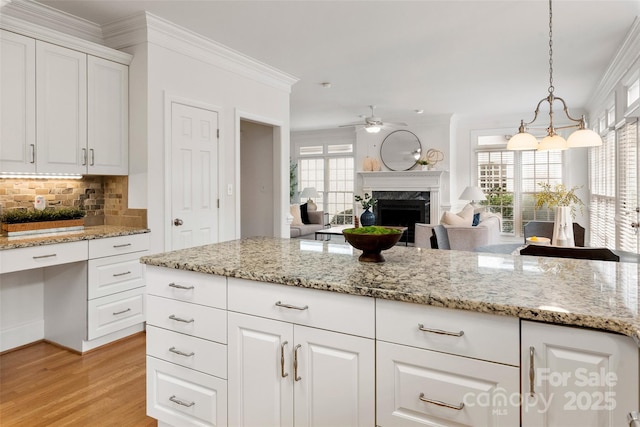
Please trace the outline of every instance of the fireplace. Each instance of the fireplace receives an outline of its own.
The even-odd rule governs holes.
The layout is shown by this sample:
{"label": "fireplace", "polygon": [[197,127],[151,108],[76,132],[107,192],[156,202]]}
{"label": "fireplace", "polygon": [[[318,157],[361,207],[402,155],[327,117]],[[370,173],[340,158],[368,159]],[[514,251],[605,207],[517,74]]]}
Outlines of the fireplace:
{"label": "fireplace", "polygon": [[404,226],[408,227],[408,234],[407,238],[409,242],[414,242],[415,228],[415,223],[430,223],[430,192],[386,191],[373,191],[373,198],[379,200],[374,210],[377,225],[387,225]]}

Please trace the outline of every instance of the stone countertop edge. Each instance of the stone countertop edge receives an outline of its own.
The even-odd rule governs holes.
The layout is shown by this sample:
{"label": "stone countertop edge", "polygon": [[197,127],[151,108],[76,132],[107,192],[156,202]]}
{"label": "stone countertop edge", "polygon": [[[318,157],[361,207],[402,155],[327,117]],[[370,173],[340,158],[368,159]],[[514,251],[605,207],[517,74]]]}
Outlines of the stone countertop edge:
{"label": "stone countertop edge", "polygon": [[[617,277],[633,275],[636,287],[630,291],[638,296],[638,274],[640,266],[636,264],[554,258],[520,256],[437,250],[397,246],[384,252],[387,262],[378,264],[361,263],[356,260],[360,252],[342,244],[352,253],[330,253],[331,243],[273,238],[259,237],[231,241],[142,257],[140,262],[149,265],[277,284],[484,313],[557,324],[583,327],[631,336],[640,347],[640,297],[628,304],[625,298],[630,289],[618,290]],[[424,261],[430,268],[415,268],[415,261]],[[496,264],[495,268],[481,266],[480,259]],[[505,266],[525,267],[505,272]],[[314,247],[312,251],[300,249],[303,245]],[[410,274],[402,275],[410,264]],[[607,274],[613,266],[615,273]]]}
{"label": "stone countertop edge", "polygon": [[86,226],[83,230],[54,233],[45,233],[33,235],[19,236],[14,237],[0,236],[0,250],[7,250],[62,243],[67,243],[79,241],[131,235],[149,233],[149,229],[144,228],[117,226],[101,225],[103,226]]}

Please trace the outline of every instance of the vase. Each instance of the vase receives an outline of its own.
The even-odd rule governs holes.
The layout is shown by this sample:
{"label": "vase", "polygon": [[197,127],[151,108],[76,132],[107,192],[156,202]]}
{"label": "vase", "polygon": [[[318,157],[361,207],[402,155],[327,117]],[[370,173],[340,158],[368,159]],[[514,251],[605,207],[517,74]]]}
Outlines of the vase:
{"label": "vase", "polygon": [[571,208],[567,206],[557,206],[555,210],[554,231],[553,232],[552,245],[557,246],[575,246],[573,230],[573,222],[571,212]]}
{"label": "vase", "polygon": [[370,226],[375,224],[375,215],[368,208],[361,214],[360,219],[360,224],[363,226]]}

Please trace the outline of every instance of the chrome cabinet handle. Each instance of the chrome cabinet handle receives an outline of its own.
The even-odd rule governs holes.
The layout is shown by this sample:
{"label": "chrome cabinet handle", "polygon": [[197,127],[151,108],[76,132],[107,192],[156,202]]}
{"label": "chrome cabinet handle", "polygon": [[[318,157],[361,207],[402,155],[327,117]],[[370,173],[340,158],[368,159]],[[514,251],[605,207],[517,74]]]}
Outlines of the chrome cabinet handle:
{"label": "chrome cabinet handle", "polygon": [[127,243],[125,244],[113,245],[113,248],[120,248],[127,247],[132,245],[131,243]]}
{"label": "chrome cabinet handle", "polygon": [[119,273],[115,273],[114,272],[113,277],[117,277],[124,276],[132,273],[129,271],[125,271],[127,272]]}
{"label": "chrome cabinet handle", "polygon": [[193,323],[195,319],[191,318],[192,319],[186,319],[178,317],[172,314],[172,315],[169,316],[169,319],[185,323]]}
{"label": "chrome cabinet handle", "polygon": [[87,152],[86,148],[82,148],[82,166],[87,165]]}
{"label": "chrome cabinet handle", "polygon": [[113,312],[114,317],[116,315],[118,315],[123,314],[127,312],[131,311],[131,308],[128,308],[124,310],[119,312]]}
{"label": "chrome cabinet handle", "polygon": [[423,324],[418,324],[418,328],[420,331],[427,332],[444,335],[451,336],[461,337],[464,335],[464,331],[455,332],[451,332],[438,329],[433,329],[425,328]]}
{"label": "chrome cabinet handle", "polygon": [[284,348],[288,343],[288,341],[284,341],[281,345],[281,377],[284,378],[288,376],[288,373],[285,372],[285,365]]}
{"label": "chrome cabinet handle", "polygon": [[30,156],[31,158],[30,163],[35,163],[35,144],[30,144]]}
{"label": "chrome cabinet handle", "polygon": [[182,226],[183,224],[183,220],[179,218],[175,218],[173,222],[174,226]]}
{"label": "chrome cabinet handle", "polygon": [[275,304],[276,306],[285,308],[298,310],[303,311],[308,309],[309,308],[308,305],[303,306],[303,307],[291,305],[289,304],[285,304],[280,301],[277,301]]}
{"label": "chrome cabinet handle", "polygon": [[294,349],[294,377],[295,381],[299,381],[302,379],[298,374],[298,349],[302,347],[299,343]]}
{"label": "chrome cabinet handle", "polygon": [[459,405],[454,405],[444,402],[427,398],[425,397],[424,393],[420,393],[419,398],[421,401],[432,404],[456,410],[462,410],[465,405],[462,401]]}
{"label": "chrome cabinet handle", "polygon": [[627,420],[629,424],[629,427],[640,427],[640,418],[638,412],[634,411],[631,411],[627,416]]}
{"label": "chrome cabinet handle", "polygon": [[36,256],[31,257],[34,259],[40,259],[54,257],[58,254],[53,253],[55,254],[51,254]]}
{"label": "chrome cabinet handle", "polygon": [[90,157],[90,166],[93,166],[95,162],[94,161],[95,156],[94,149],[89,149]]}
{"label": "chrome cabinet handle", "polygon": [[172,347],[168,350],[171,352],[181,356],[190,357],[194,356],[195,354],[194,352],[186,353],[179,350],[174,347]]}
{"label": "chrome cabinet handle", "polygon": [[177,398],[175,397],[177,396],[173,395],[168,399],[171,401],[175,403],[186,407],[190,407],[195,405],[195,402],[187,402]]}
{"label": "chrome cabinet handle", "polygon": [[194,289],[194,287],[193,285],[189,286],[180,285],[175,283],[171,283],[167,286],[172,287],[178,289],[186,290],[190,290]]}
{"label": "chrome cabinet handle", "polygon": [[535,368],[534,363],[535,347],[531,346],[530,345],[529,352],[530,359],[529,374],[530,388],[529,393],[532,398],[535,394]]}

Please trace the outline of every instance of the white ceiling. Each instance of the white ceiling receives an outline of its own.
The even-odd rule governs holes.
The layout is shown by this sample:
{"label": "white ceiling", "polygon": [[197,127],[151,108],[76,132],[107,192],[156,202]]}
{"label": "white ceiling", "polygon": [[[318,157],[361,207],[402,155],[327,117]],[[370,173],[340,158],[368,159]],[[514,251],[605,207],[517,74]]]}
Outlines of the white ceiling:
{"label": "white ceiling", "polygon": [[[480,115],[526,114],[531,116],[538,101],[548,94],[548,2],[544,0],[400,1],[304,1],[258,1],[176,0],[172,1],[98,0],[40,0],[44,4],[99,24],[105,24],[142,10],[146,10],[299,78],[291,94],[291,130],[330,128],[359,120],[358,115],[369,115],[368,105],[377,104],[376,114],[385,120],[419,123],[424,117],[443,114]],[[602,0],[598,1],[556,0],[553,5],[554,94],[565,99],[571,110],[583,108],[640,11],[640,0]],[[414,109],[424,109],[424,115],[416,116]],[[323,88],[321,82],[331,82],[331,88]]]}

